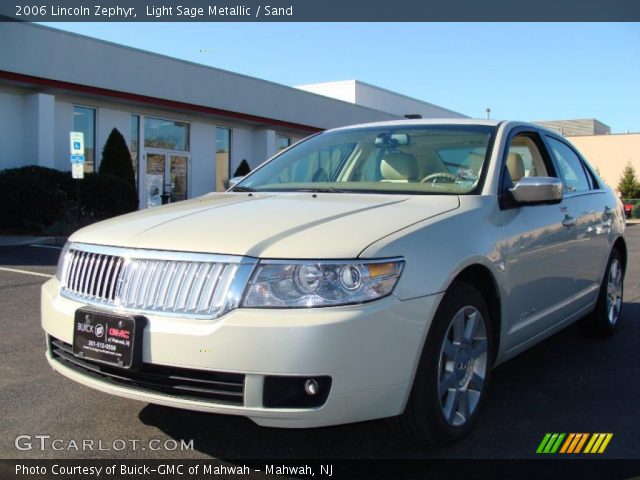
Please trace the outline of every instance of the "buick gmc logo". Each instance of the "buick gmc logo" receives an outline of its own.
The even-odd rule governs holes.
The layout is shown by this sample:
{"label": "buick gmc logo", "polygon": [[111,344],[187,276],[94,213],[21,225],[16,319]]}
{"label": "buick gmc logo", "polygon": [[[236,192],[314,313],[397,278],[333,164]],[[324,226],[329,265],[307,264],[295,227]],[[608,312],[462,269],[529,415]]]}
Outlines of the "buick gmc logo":
{"label": "buick gmc logo", "polygon": [[95,327],[94,332],[95,336],[99,338],[101,338],[104,334],[104,326],[101,324],[97,324]]}

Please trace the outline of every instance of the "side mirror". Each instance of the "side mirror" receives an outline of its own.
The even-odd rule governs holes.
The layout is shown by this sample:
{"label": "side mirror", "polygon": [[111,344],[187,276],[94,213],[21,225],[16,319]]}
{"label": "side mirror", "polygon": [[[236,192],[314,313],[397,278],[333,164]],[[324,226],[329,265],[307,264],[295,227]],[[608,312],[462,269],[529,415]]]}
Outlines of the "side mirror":
{"label": "side mirror", "polygon": [[510,193],[517,204],[522,205],[548,204],[559,203],[563,197],[563,187],[562,183],[558,178],[552,177],[524,177],[516,183],[514,187],[509,189]]}
{"label": "side mirror", "polygon": [[228,189],[230,189],[236,186],[244,177],[245,176],[238,176],[236,177],[232,177],[232,178],[228,180]]}

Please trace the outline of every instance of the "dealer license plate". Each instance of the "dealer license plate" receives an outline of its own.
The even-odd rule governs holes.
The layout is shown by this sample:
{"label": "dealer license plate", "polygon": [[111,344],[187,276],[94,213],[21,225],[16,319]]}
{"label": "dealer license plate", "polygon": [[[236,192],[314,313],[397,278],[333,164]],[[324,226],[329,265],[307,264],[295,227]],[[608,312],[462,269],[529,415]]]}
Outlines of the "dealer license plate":
{"label": "dealer license plate", "polygon": [[143,317],[123,315],[87,309],[78,309],[75,313],[73,344],[73,353],[78,357],[123,368],[130,368],[138,364],[140,356],[141,328],[146,319]]}

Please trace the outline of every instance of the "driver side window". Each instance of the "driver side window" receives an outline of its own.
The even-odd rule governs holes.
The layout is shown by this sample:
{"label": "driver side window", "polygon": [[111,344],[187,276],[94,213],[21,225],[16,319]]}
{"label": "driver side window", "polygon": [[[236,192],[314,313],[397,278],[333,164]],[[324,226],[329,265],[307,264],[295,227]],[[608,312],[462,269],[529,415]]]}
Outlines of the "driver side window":
{"label": "driver side window", "polygon": [[530,134],[524,133],[515,136],[512,140],[509,146],[506,162],[507,170],[513,184],[517,183],[522,177],[543,176],[551,176],[538,147]]}

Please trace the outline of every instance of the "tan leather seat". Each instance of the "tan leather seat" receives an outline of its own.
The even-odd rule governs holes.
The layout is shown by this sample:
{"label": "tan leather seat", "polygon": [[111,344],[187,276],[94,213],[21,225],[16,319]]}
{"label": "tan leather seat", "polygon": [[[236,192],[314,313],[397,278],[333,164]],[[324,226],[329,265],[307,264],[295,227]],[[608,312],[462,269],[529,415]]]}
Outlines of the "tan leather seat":
{"label": "tan leather seat", "polygon": [[507,168],[511,178],[512,182],[515,183],[525,176],[524,162],[520,154],[516,153],[509,153],[507,160]]}
{"label": "tan leather seat", "polygon": [[401,152],[395,152],[393,153],[388,153],[382,160],[380,166],[380,172],[384,182],[389,182],[406,183],[410,181],[417,181],[418,171],[417,161],[414,155]]}

